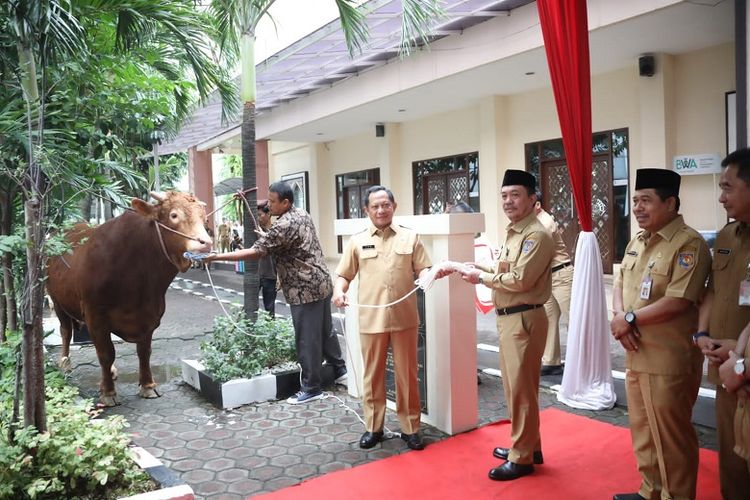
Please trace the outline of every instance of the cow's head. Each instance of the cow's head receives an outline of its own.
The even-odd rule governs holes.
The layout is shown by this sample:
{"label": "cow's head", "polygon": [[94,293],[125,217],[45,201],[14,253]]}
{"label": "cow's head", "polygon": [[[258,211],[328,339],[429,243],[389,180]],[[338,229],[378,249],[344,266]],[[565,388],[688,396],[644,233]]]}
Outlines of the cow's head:
{"label": "cow's head", "polygon": [[160,228],[163,240],[172,259],[180,263],[182,272],[189,267],[189,262],[181,256],[185,251],[197,253],[209,252],[212,247],[212,241],[206,230],[205,225],[206,218],[205,205],[191,194],[172,191],[164,193],[151,192],[151,197],[156,200],[157,204],[151,204],[139,199],[133,199],[131,203],[133,209],[140,215],[159,222],[170,229],[191,237],[187,238],[171,231]]}

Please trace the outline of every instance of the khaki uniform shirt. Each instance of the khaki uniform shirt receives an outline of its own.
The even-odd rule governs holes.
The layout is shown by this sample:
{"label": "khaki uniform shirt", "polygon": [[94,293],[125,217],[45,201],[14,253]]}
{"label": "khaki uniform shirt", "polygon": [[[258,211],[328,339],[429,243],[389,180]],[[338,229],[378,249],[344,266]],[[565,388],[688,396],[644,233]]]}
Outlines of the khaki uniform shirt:
{"label": "khaki uniform shirt", "polygon": [[552,262],[552,267],[561,264],[571,262],[571,259],[566,246],[563,240],[557,224],[552,216],[544,210],[542,210],[537,216],[537,218],[542,224],[551,236],[553,240],[554,248],[554,252]]}
{"label": "khaki uniform shirt", "polygon": [[[384,230],[379,230],[371,222],[369,228],[351,237],[336,270],[336,274],[351,282],[359,272],[358,303],[369,305],[383,305],[396,301],[413,290],[415,277],[422,270],[432,265],[419,237],[414,231],[394,223]],[[419,326],[416,294],[412,294],[407,299],[387,308],[359,308],[359,333],[373,333],[401,331]]]}
{"label": "khaki uniform shirt", "polygon": [[505,308],[525,304],[544,304],[551,296],[551,275],[550,271],[554,245],[551,237],[533,212],[520,221],[507,227],[507,238],[500,252],[500,256],[494,273],[484,272],[480,275],[481,282],[493,289],[493,302],[496,308]]}
{"label": "khaki uniform shirt", "polygon": [[[750,261],[750,226],[736,221],[725,226],[718,235],[714,245],[714,255],[711,276],[709,280],[709,287],[714,293],[709,323],[709,332],[711,337],[719,339],[737,339],[744,328],[750,321],[750,306],[739,306],[739,294],[740,282],[746,278]],[[708,379],[719,386],[721,382],[717,367],[709,363]]]}
{"label": "khaki uniform shirt", "polygon": [[[750,400],[738,399],[737,407],[734,418],[734,433],[735,441],[734,452],[744,459],[750,462]],[[743,354],[745,358],[750,358],[750,343],[749,341]]]}
{"label": "khaki uniform shirt", "polygon": [[[639,340],[639,350],[635,352],[627,351],[626,367],[639,372],[668,375],[692,373],[702,368],[702,354],[692,341],[692,334],[696,331],[698,314],[697,303],[701,299],[711,263],[710,253],[707,244],[700,234],[685,224],[681,215],[654,234],[643,231],[629,242],[619,273],[615,280],[615,288],[621,287],[623,297],[623,307],[625,311],[633,311],[655,302],[663,297],[685,298],[693,302],[693,306],[684,313],[668,321],[656,324],[637,326],[641,336]],[[650,276],[652,281],[649,298],[641,299],[642,282]]]}
{"label": "khaki uniform shirt", "polygon": [[328,298],[332,294],[333,288],[330,273],[325,261],[312,219],[305,211],[293,207],[282,215],[277,220],[264,235],[260,236],[252,247],[264,255],[271,254],[274,258],[277,273],[281,283],[284,297],[291,306],[314,302]]}

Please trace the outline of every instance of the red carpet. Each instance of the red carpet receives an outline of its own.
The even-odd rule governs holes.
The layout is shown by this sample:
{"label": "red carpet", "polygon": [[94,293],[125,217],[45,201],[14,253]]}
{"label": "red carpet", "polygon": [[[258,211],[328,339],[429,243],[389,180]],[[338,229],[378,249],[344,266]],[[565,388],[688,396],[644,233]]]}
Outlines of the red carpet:
{"label": "red carpet", "polygon": [[[265,500],[343,498],[347,500],[360,499],[511,499],[611,499],[614,493],[638,491],[640,480],[631,446],[629,430],[555,409],[549,409],[541,412],[541,420],[545,465],[537,466],[534,474],[511,482],[495,482],[487,478],[488,470],[502,462],[491,456],[492,447],[509,443],[510,424],[506,423],[493,424],[428,446],[424,451],[407,453],[329,474],[259,497]],[[697,498],[703,500],[720,499],[718,480],[718,458],[716,452],[701,449]]]}

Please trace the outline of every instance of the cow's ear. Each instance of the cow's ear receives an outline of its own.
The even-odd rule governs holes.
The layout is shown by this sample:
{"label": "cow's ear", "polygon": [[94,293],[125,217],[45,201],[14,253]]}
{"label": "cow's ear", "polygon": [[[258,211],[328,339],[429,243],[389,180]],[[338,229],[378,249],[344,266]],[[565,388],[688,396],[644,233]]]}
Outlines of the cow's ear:
{"label": "cow's ear", "polygon": [[131,205],[135,212],[145,217],[150,218],[155,218],[157,213],[157,207],[138,198],[134,198],[131,202]]}

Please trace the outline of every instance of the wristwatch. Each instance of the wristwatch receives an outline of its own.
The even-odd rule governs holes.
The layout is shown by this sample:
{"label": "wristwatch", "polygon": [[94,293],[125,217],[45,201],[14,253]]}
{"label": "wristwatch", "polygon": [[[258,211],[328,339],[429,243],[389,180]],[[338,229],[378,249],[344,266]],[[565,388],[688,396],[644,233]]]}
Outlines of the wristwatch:
{"label": "wristwatch", "polygon": [[698,339],[702,337],[709,337],[709,336],[708,332],[704,331],[699,331],[692,335],[693,342],[697,347],[698,343]]}
{"label": "wristwatch", "polygon": [[746,369],[745,362],[745,358],[740,358],[736,360],[734,367],[734,371],[736,375],[740,376],[744,376]]}
{"label": "wristwatch", "polygon": [[630,326],[635,327],[636,321],[636,316],[634,312],[633,311],[629,311],[624,315],[624,319]]}

